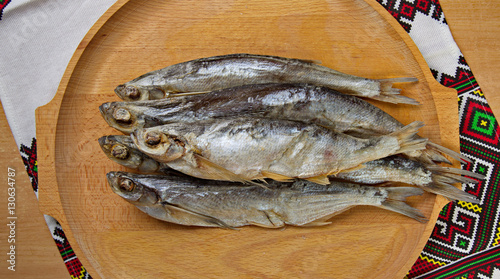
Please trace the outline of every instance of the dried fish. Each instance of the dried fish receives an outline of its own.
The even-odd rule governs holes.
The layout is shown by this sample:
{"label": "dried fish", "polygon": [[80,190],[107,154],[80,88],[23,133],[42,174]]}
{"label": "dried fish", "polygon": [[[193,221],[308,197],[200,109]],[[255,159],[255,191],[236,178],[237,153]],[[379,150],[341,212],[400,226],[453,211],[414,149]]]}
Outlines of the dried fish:
{"label": "dried fish", "polygon": [[[209,94],[203,94],[158,100],[130,102],[119,102],[105,103],[100,106],[101,113],[109,125],[125,133],[130,133],[137,128],[150,127],[176,122],[190,123],[214,118],[248,116],[294,120],[317,124],[341,132],[360,137],[367,137],[392,133],[404,127],[404,125],[384,111],[373,105],[356,97],[343,94],[329,88],[303,84],[262,84],[258,85],[247,85],[214,91]],[[433,143],[429,143],[424,151],[415,151],[407,156],[416,157],[427,163],[438,162],[449,162],[441,153],[458,160],[469,162],[469,159],[451,150]]]}
{"label": "dried fish", "polygon": [[255,186],[244,186],[235,182],[203,180],[187,177],[180,177],[173,175],[142,175],[120,172],[112,172],[107,174],[108,181],[113,191],[121,197],[152,217],[165,221],[183,225],[212,227],[233,228],[249,225],[254,225],[269,228],[279,228],[286,225],[305,226],[320,226],[330,224],[328,220],[350,208],[359,205],[370,205],[393,211],[410,217],[422,222],[426,221],[425,217],[417,210],[404,202],[407,197],[422,194],[422,189],[411,187],[373,187],[337,182],[333,182],[326,186],[322,186],[306,181],[296,181],[289,183],[281,183],[270,181],[267,188]]}
{"label": "dried fish", "polygon": [[259,118],[239,117],[204,120],[193,123],[174,123],[143,129],[136,130],[131,136],[138,149],[158,161],[167,163],[170,167],[186,174],[201,178],[235,181],[248,181],[256,179],[270,178],[276,180],[287,180],[293,178],[302,178],[322,184],[328,183],[327,176],[358,167],[363,163],[394,154],[425,148],[426,139],[413,139],[423,123],[416,121],[391,134],[363,139],[357,138],[312,124],[307,124],[295,121]]}
{"label": "dried fish", "polygon": [[112,135],[108,136],[104,136],[98,139],[98,141],[103,151],[109,159],[121,165],[138,171],[142,173],[159,173],[170,168],[165,164],[160,163],[138,150],[129,136],[121,135]]}
{"label": "dried fish", "polygon": [[[362,164],[365,167],[348,172],[339,173],[336,178],[339,178],[365,184],[376,184],[386,182],[401,182],[418,186],[427,191],[444,196],[453,200],[459,200],[474,203],[480,202],[477,198],[453,186],[454,183],[461,183],[478,184],[479,182],[471,178],[474,178],[481,180],[486,178],[482,175],[465,170],[443,167],[435,165],[427,166],[419,162],[415,161],[399,156],[391,156]],[[464,176],[473,177],[470,178]]]}
{"label": "dried fish", "polygon": [[416,78],[407,77],[403,78],[369,79],[346,74],[314,63],[308,60],[293,59],[274,56],[247,54],[230,54],[193,60],[169,66],[165,68],[147,73],[137,78],[116,87],[115,91],[118,96],[126,101],[154,99],[169,97],[177,93],[190,92],[204,92],[248,84],[299,82],[325,86],[339,91],[343,93],[392,103],[419,104],[413,99],[400,95],[400,90],[392,87],[393,83],[416,82]]}
{"label": "dried fish", "polygon": [[[377,184],[389,182],[400,182],[420,186],[423,190],[447,197],[452,200],[459,200],[474,203],[478,203],[477,198],[451,185],[456,183],[477,184],[486,177],[482,175],[465,170],[445,167],[435,165],[429,166],[402,156],[395,155],[364,163],[361,169],[338,173],[335,177],[330,176],[329,178],[341,179],[349,182],[353,182],[365,184]],[[129,136],[121,135],[115,136],[108,136],[100,138],[99,141],[103,150],[110,159],[122,165],[144,173],[170,174],[173,170],[165,163],[158,162],[138,150]]]}

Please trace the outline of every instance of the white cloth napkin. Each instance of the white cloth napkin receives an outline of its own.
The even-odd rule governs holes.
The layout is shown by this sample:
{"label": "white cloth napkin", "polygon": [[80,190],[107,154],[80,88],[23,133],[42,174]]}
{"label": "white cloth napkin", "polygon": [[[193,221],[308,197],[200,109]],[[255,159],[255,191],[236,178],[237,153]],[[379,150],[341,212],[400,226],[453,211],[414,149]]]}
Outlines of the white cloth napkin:
{"label": "white cloth napkin", "polygon": [[[0,47],[1,51],[0,60],[0,98],[9,124],[17,145],[20,149],[32,146],[36,137],[35,114],[35,109],[48,103],[54,97],[64,72],[75,50],[90,28],[116,0],[109,0],[92,1],[88,0],[78,1],[64,1],[60,0],[44,1],[14,0],[5,8],[0,24]],[[55,219],[49,216],[44,216],[53,238],[59,243],[66,243],[59,233],[62,229]],[[63,258],[68,269],[77,257],[73,256]],[[33,183],[37,183],[36,179],[31,177]],[[34,192],[38,198],[37,188]]]}
{"label": "white cloth napkin", "polygon": [[49,102],[54,97],[63,74],[75,50],[90,28],[116,0],[110,0],[92,1],[88,0],[80,1],[64,1],[60,0],[44,1],[14,0],[5,9],[0,25],[0,48],[2,52],[0,56],[0,98],[15,140],[18,147],[23,145],[29,146],[35,136],[35,109]]}

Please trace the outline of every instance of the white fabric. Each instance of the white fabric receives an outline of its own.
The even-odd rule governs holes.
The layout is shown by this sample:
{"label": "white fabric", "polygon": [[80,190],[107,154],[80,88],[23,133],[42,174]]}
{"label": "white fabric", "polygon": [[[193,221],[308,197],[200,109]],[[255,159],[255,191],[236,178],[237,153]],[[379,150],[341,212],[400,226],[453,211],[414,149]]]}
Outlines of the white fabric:
{"label": "white fabric", "polygon": [[[18,149],[22,144],[29,147],[36,136],[35,115],[35,109],[47,103],[54,97],[64,72],[74,52],[90,28],[116,0],[82,1],[40,0],[36,1],[24,0],[13,0],[5,9],[0,25],[0,47],[2,51],[0,57],[0,98]],[[63,242],[56,234],[55,230],[58,225],[57,221],[52,217],[45,215],[45,219],[51,233],[56,240]]]}
{"label": "white fabric", "polygon": [[442,21],[439,21],[427,15],[417,12],[414,19],[409,35],[417,46],[431,69],[436,70],[441,73],[444,73],[450,76],[455,76],[457,68],[459,67],[459,57],[462,55],[460,50],[454,40],[447,24]]}
{"label": "white fabric", "polygon": [[2,51],[0,57],[0,98],[15,140],[18,147],[22,144],[29,146],[36,133],[35,126],[35,109],[49,102],[55,94],[63,74],[75,50],[90,28],[116,0],[84,1],[40,0],[36,1],[22,0],[13,0],[5,9],[0,25],[0,47]]}

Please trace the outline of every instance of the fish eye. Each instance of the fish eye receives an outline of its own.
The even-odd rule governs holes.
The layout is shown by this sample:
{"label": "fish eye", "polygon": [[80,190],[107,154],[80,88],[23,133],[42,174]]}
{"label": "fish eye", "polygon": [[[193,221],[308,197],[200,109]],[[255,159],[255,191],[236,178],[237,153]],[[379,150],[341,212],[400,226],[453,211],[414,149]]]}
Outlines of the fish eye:
{"label": "fish eye", "polygon": [[141,94],[139,90],[139,89],[134,86],[130,86],[130,85],[125,87],[125,91],[124,95],[129,98],[134,100],[139,99]]}
{"label": "fish eye", "polygon": [[120,181],[120,185],[119,185],[122,190],[129,192],[133,191],[135,188],[135,184],[132,180],[128,179],[123,179]]}
{"label": "fish eye", "polygon": [[123,160],[128,158],[130,156],[129,149],[125,146],[121,144],[116,144],[112,146],[111,151],[111,155],[115,158]]}
{"label": "fish eye", "polygon": [[161,143],[161,137],[160,133],[156,132],[152,131],[154,132],[148,132],[145,136],[145,142],[150,146],[155,146]]}
{"label": "fish eye", "polygon": [[113,111],[113,118],[118,122],[129,124],[132,122],[132,116],[129,111],[123,108],[118,108]]}

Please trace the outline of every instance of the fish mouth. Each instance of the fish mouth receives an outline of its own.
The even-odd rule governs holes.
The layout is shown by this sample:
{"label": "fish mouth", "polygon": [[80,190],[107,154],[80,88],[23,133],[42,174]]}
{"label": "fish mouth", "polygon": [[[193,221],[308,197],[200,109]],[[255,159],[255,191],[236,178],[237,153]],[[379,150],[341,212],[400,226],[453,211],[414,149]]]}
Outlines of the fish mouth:
{"label": "fish mouth", "polygon": [[121,98],[123,99],[125,95],[124,93],[125,93],[126,86],[123,84],[121,84],[117,86],[114,90],[115,94],[116,94]]}
{"label": "fish mouth", "polygon": [[111,153],[111,146],[108,139],[108,136],[103,136],[98,139],[98,142],[103,152],[109,157],[110,151]]}
{"label": "fish mouth", "polygon": [[99,106],[99,110],[101,114],[105,119],[106,117],[106,113],[110,108],[110,103],[103,103],[103,104]]}
{"label": "fish mouth", "polygon": [[136,144],[137,147],[138,137],[138,133],[140,133],[140,129],[135,129],[137,130],[132,131],[130,134],[132,140],[134,144]]}
{"label": "fish mouth", "polygon": [[121,84],[117,86],[114,90],[114,92],[118,94],[122,92],[125,88],[126,87],[125,84]]}
{"label": "fish mouth", "polygon": [[116,121],[113,121],[112,116],[111,118],[108,114],[108,110],[109,112],[111,108],[111,103],[103,103],[103,104],[99,106],[99,110],[101,114],[101,115],[106,122],[111,126]]}
{"label": "fish mouth", "polygon": [[[137,120],[135,116],[129,112],[129,110],[120,106],[120,102],[108,102],[103,104],[99,106],[99,110],[101,114],[104,119],[108,124],[110,126],[124,133],[129,133],[133,130]],[[116,117],[124,117],[122,121],[115,119],[115,114],[117,110],[122,112]]]}
{"label": "fish mouth", "polygon": [[109,157],[111,154],[113,146],[118,143],[115,138],[115,136],[107,135],[109,136],[103,136],[98,139],[98,142],[103,152]]}
{"label": "fish mouth", "polygon": [[131,85],[121,84],[116,87],[114,91],[120,98],[126,101],[136,101],[140,100],[142,96],[141,91],[140,89],[135,86]]}
{"label": "fish mouth", "polygon": [[141,148],[150,148],[144,144],[141,140],[140,140],[143,136],[145,132],[143,127],[142,129],[137,129],[133,130],[130,134],[130,136],[135,146],[137,146],[142,152]]}
{"label": "fish mouth", "polygon": [[[108,103],[104,103],[99,106],[99,110],[104,119],[108,122],[112,120],[112,121],[118,123],[120,120],[124,122],[119,124],[123,125],[129,125],[131,124],[126,122],[132,122],[132,116],[128,110],[119,105],[121,103],[119,102],[106,102]],[[114,118],[116,117],[117,119]]]}
{"label": "fish mouth", "polygon": [[121,191],[119,189],[118,183],[119,175],[115,172],[110,172],[106,174],[106,175],[108,182],[112,189],[115,193],[120,195],[121,193]]}
{"label": "fish mouth", "polygon": [[106,144],[107,140],[107,136],[102,136],[104,137],[100,137],[98,140],[99,145],[102,147]]}

